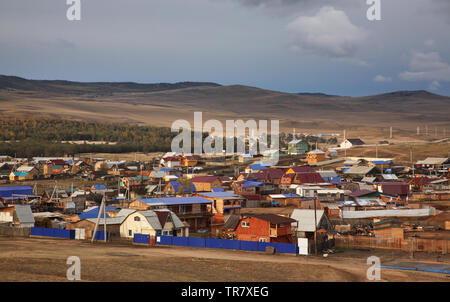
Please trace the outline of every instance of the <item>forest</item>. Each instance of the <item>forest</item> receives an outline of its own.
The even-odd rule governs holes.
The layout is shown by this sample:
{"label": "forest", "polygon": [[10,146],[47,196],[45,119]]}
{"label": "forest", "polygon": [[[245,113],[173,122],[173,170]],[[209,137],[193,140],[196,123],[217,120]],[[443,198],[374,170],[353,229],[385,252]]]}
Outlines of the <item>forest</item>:
{"label": "forest", "polygon": [[[142,126],[126,124],[104,123],[49,119],[40,119],[26,120],[13,119],[0,121],[0,154],[5,155],[21,157],[44,156],[56,156],[71,155],[79,153],[104,152],[109,153],[170,151],[171,142],[176,133],[172,133],[170,128],[164,127]],[[114,142],[114,145],[102,144],[95,145],[91,144],[78,144],[62,143],[62,141],[95,141]]]}

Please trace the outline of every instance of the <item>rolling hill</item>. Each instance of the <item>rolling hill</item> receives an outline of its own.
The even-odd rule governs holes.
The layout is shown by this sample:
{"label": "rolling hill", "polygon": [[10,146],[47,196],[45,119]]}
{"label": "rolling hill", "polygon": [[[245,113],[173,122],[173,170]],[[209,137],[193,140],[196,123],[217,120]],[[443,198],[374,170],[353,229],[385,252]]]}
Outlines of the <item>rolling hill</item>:
{"label": "rolling hill", "polygon": [[450,128],[450,98],[423,91],[403,91],[360,97],[348,97],[309,93],[293,94],[240,85],[223,86],[213,83],[186,82],[173,84],[161,83],[155,84],[121,83],[86,83],[63,81],[46,81],[28,80],[16,77],[0,76],[0,113],[3,118],[33,118],[40,117],[122,122],[146,124],[158,126],[169,126],[178,118],[192,121],[195,110],[203,112],[204,120],[213,118],[223,121],[229,119],[280,120],[280,127],[288,132],[295,128],[306,131],[326,131],[346,129],[356,135],[363,132],[378,137],[386,136],[386,127],[394,126],[400,130],[415,133],[416,127],[425,125]]}

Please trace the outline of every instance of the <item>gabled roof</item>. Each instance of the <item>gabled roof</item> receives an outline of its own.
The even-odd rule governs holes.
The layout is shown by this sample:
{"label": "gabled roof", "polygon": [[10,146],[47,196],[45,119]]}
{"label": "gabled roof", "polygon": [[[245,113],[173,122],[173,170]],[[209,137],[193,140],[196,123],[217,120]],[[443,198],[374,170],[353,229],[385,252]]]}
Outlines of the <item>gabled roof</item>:
{"label": "gabled roof", "polygon": [[93,190],[105,190],[107,189],[105,185],[103,184],[96,184],[92,186]]}
{"label": "gabled roof", "polygon": [[30,205],[15,205],[15,212],[20,223],[34,223],[35,221]]}
{"label": "gabled roof", "polygon": [[253,164],[249,165],[250,169],[255,170],[266,170],[267,168],[267,167],[260,164]]}
{"label": "gabled roof", "polygon": [[359,197],[375,193],[377,193],[377,191],[369,190],[363,189],[365,190],[360,190],[352,192],[350,195],[350,196],[355,197]]}
{"label": "gabled roof", "polygon": [[253,181],[244,181],[242,185],[243,188],[254,187],[258,187],[262,185],[263,184],[264,184],[263,182]]}
{"label": "gabled roof", "polygon": [[[97,218],[99,214],[99,208],[98,206],[93,208],[78,215],[78,216],[80,220],[92,218]],[[113,209],[117,209],[118,208],[112,207],[106,207],[106,211]],[[107,212],[106,214],[106,218],[110,218],[110,217]],[[101,218],[105,217],[104,216],[104,213],[102,211]]]}
{"label": "gabled roof", "polygon": [[192,182],[210,183],[214,182],[214,181],[218,180],[218,177],[214,176],[197,176],[192,178]]}
{"label": "gabled roof", "polygon": [[376,167],[374,166],[352,166],[344,171],[344,174],[350,174],[361,175],[365,175],[371,171]]}
{"label": "gabled roof", "polygon": [[21,166],[17,168],[16,171],[23,172],[27,172],[27,173],[33,170],[34,169],[36,168],[33,166]]}
{"label": "gabled roof", "polygon": [[259,214],[257,215],[253,215],[249,216],[252,217],[266,221],[270,222],[272,224],[288,224],[296,222],[296,220],[291,218],[286,217],[274,214]]}
{"label": "gabled roof", "polygon": [[347,139],[347,141],[348,141],[353,145],[365,145],[365,144],[361,139],[357,138],[355,139]]}
{"label": "gabled roof", "polygon": [[305,166],[297,166],[289,167],[288,170],[292,169],[295,173],[304,172],[315,172],[315,171],[312,167],[308,165],[303,165]]}
{"label": "gabled roof", "polygon": [[319,173],[315,172],[301,172],[295,174],[296,179],[300,180],[301,183],[323,183],[325,182]]}
{"label": "gabled roof", "polygon": [[[178,191],[182,188],[182,184],[180,182],[176,181],[170,181],[169,183],[171,184],[175,191],[176,192],[180,192]],[[186,187],[184,188],[184,192],[186,193],[191,192],[195,192],[196,190],[196,189],[195,185],[191,182],[189,182],[190,188]]]}

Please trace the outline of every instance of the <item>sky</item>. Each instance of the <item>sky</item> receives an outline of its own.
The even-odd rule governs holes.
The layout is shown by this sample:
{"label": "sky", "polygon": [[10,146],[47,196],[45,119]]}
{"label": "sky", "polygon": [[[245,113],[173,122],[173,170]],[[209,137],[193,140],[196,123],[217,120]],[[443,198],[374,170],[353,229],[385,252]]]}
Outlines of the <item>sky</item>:
{"label": "sky", "polygon": [[427,90],[434,93],[450,96],[450,0],[380,0],[381,20],[369,21],[366,12],[371,6],[364,0],[81,0],[81,21],[68,21],[66,14],[70,7],[65,0],[1,0],[0,5],[0,74],[14,75],[30,79],[58,79],[87,82],[96,81],[121,81],[145,83],[192,81],[215,82],[224,85],[240,84],[287,92],[319,92],[338,95],[359,96],[401,90]]}

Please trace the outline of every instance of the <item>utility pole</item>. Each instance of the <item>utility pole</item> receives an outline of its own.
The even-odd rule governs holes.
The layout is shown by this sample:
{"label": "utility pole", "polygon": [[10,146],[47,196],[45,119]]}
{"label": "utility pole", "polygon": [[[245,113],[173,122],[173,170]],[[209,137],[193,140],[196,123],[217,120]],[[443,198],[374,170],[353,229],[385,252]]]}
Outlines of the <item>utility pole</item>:
{"label": "utility pole", "polygon": [[315,253],[316,257],[318,255],[317,240],[317,208],[316,204],[318,200],[318,194],[316,190],[315,194],[314,203],[314,222],[315,220],[314,227],[315,228],[314,235],[314,239]]}
{"label": "utility pole", "polygon": [[417,126],[417,135],[420,135],[420,126]]}
{"label": "utility pole", "polygon": [[393,135],[393,129],[391,125],[390,130],[390,139],[392,139]]}
{"label": "utility pole", "polygon": [[99,206],[99,211],[97,219],[94,230],[93,236],[91,240],[91,243],[95,240],[98,226],[100,221],[100,218],[103,211],[104,227],[104,239],[106,243],[106,214],[105,199],[105,195],[103,195],[102,201],[100,207]]}
{"label": "utility pole", "polygon": [[376,144],[376,158],[378,158],[378,144]]}

